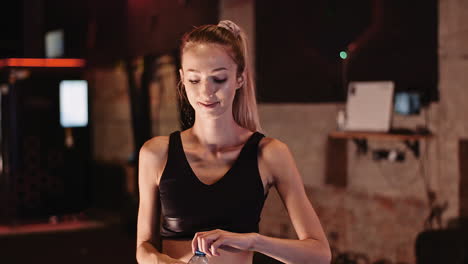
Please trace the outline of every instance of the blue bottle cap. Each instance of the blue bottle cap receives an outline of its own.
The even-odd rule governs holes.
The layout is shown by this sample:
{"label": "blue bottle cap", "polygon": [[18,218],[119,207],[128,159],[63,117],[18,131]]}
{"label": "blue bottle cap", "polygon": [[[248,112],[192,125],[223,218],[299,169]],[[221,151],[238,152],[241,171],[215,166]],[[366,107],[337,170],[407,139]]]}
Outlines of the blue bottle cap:
{"label": "blue bottle cap", "polygon": [[200,256],[205,256],[206,254],[204,252],[197,250],[195,251],[195,255]]}

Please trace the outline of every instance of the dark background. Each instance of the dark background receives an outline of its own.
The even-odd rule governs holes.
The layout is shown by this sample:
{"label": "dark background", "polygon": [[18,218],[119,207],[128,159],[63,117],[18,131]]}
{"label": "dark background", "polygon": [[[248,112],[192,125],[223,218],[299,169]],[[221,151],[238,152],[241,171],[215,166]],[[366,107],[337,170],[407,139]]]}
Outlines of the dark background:
{"label": "dark background", "polygon": [[[255,2],[257,88],[260,102],[345,102],[346,90],[342,81],[395,80],[397,91],[416,91],[422,95],[424,103],[438,101],[437,18],[437,0],[414,1],[370,0],[355,1],[335,0],[297,1],[290,5],[285,5],[279,0]],[[99,63],[112,62],[118,58],[136,54],[169,52],[177,46],[176,35],[191,27],[173,25],[183,25],[187,15],[179,14],[177,20],[170,20],[171,14],[147,10],[141,14],[141,18],[132,20],[132,14],[127,12],[124,1],[98,1],[92,4],[88,1],[65,1],[49,0],[45,1],[29,0],[28,5],[36,8],[24,8],[23,1],[6,1],[2,5],[7,12],[0,17],[0,23],[3,33],[0,37],[0,57],[42,57],[44,48],[42,32],[60,28],[65,28],[66,57],[88,57]],[[198,1],[188,1],[192,11],[203,12],[208,16],[212,11]],[[357,49],[350,53],[346,63],[339,56],[339,52],[346,50],[350,44],[356,44]],[[151,30],[155,32],[165,31],[175,35],[168,37],[147,37]],[[128,30],[137,23],[148,24],[148,30]],[[164,28],[178,28],[171,31]],[[127,21],[120,19],[127,16]]]}
{"label": "dark background", "polygon": [[[416,91],[422,95],[424,103],[438,100],[437,20],[438,0],[420,1],[365,0],[359,1],[333,0],[298,1],[285,6],[281,1],[256,1],[256,50],[257,84],[260,102],[344,102],[346,93],[343,81],[394,80],[396,85],[396,91]],[[346,50],[353,44],[357,47],[349,56],[346,63],[340,58],[339,53]]]}

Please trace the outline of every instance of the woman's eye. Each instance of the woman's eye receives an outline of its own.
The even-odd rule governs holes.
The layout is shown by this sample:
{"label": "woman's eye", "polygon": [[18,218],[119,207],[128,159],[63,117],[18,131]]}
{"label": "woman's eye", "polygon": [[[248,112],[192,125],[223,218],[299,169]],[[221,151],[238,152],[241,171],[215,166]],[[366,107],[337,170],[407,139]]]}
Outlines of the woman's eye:
{"label": "woman's eye", "polygon": [[192,84],[196,84],[200,81],[196,80],[190,80],[188,81]]}
{"label": "woman's eye", "polygon": [[227,79],[226,78],[222,79],[213,78],[215,79],[213,80],[217,83],[224,83]]}

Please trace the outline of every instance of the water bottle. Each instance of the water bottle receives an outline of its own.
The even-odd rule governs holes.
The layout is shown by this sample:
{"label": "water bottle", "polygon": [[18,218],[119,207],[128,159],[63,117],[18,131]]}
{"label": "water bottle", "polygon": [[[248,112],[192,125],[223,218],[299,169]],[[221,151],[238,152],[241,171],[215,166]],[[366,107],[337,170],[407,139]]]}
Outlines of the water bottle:
{"label": "water bottle", "polygon": [[209,263],[205,253],[202,252],[198,250],[197,249],[195,253],[192,257],[187,264],[207,264]]}

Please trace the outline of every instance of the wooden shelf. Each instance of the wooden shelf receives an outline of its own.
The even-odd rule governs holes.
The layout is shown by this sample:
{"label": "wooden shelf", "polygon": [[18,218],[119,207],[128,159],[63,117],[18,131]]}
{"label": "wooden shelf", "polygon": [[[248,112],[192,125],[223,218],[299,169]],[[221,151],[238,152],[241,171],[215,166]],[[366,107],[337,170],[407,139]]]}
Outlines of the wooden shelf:
{"label": "wooden shelf", "polygon": [[334,131],[328,134],[327,145],[325,181],[327,184],[331,184],[338,187],[346,187],[348,174],[347,169],[348,159],[347,155],[348,151],[347,142],[349,140],[355,143],[357,149],[356,153],[359,155],[364,155],[368,153],[368,140],[378,140],[399,141],[405,145],[413,154],[416,158],[420,158],[420,141],[429,140],[435,136],[430,133],[413,133],[397,133],[367,132]]}
{"label": "wooden shelf", "polygon": [[339,131],[335,131],[328,134],[330,138],[341,139],[365,139],[388,140],[397,140],[410,141],[424,139],[430,139],[435,135],[429,134],[400,134],[394,133],[372,132],[361,132]]}

